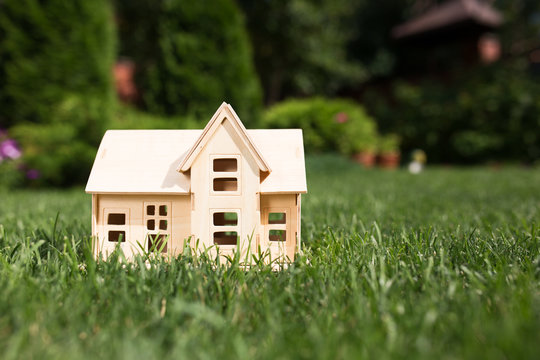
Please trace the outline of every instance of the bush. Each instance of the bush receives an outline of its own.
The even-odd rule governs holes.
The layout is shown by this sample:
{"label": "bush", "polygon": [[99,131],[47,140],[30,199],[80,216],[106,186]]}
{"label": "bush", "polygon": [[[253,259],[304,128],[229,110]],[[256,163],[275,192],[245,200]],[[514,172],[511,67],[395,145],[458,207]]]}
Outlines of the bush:
{"label": "bush", "polygon": [[313,152],[338,151],[343,154],[348,155],[363,151],[375,152],[377,143],[377,129],[375,121],[367,115],[362,106],[347,100],[330,100],[322,98],[312,98],[303,100],[289,100],[281,103],[267,110],[263,117],[263,126],[270,128],[302,128],[306,151]]}
{"label": "bush", "polygon": [[433,162],[483,162],[492,160],[521,161],[534,161],[540,157],[540,136],[538,132],[540,125],[540,82],[527,72],[522,63],[515,62],[510,64],[502,64],[476,69],[462,74],[452,83],[441,84],[434,81],[426,81],[419,85],[396,81],[393,85],[392,99],[385,99],[372,93],[365,98],[365,103],[370,105],[370,110],[381,122],[385,130],[397,132],[402,135],[404,148],[408,150],[423,148]]}
{"label": "bush", "polygon": [[126,40],[122,50],[122,55],[132,57],[137,65],[137,82],[142,92],[142,100],[146,109],[155,114],[171,116],[187,116],[207,120],[224,100],[232,105],[245,123],[253,123],[258,117],[261,105],[261,92],[259,83],[254,71],[248,39],[242,15],[233,0],[211,0],[189,1],[178,0],[143,2],[117,0],[120,23],[120,35],[122,40]]}
{"label": "bush", "polygon": [[43,175],[42,181],[55,185],[65,185],[80,181],[88,174],[89,165],[86,161],[91,149],[97,145],[102,136],[105,125],[111,118],[114,101],[111,73],[115,55],[112,9],[107,0],[86,1],[82,0],[71,1],[57,0],[42,1],[36,0],[7,0],[0,3],[0,33],[2,40],[0,44],[0,109],[0,121],[3,126],[10,127],[13,135],[23,147],[24,162],[36,166]]}

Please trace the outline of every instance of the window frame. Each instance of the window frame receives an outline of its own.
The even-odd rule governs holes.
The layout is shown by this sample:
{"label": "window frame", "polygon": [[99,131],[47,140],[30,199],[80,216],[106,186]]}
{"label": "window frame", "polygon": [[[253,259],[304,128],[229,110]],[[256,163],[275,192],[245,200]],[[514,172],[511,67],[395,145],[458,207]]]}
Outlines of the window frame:
{"label": "window frame", "polygon": [[[130,208],[103,208],[103,227],[105,238],[105,242],[111,246],[116,246],[116,244],[124,245],[128,243],[130,238]],[[123,214],[125,217],[125,223],[121,225],[115,224],[109,224],[108,222],[110,214]],[[125,234],[125,238],[121,241],[109,241],[109,231],[123,231]]]}
{"label": "window frame", "polygon": [[[144,244],[145,251],[150,251],[149,241],[151,236],[155,236],[156,238],[160,235],[164,236],[166,240],[166,245],[161,252],[161,253],[165,254],[170,252],[172,248],[172,201],[145,201],[143,204],[143,225],[145,233]],[[160,224],[163,220],[167,221],[167,229],[165,230],[160,229]],[[148,220],[154,220],[154,230],[148,229]],[[167,206],[167,211],[166,215],[161,215],[160,206]],[[154,214],[149,216],[147,210],[149,206],[154,206]]]}
{"label": "window frame", "polygon": [[[288,244],[290,238],[291,240],[290,225],[291,221],[289,208],[271,207],[265,207],[263,213],[263,219],[262,223],[264,226],[264,236],[265,242],[268,242],[270,244]],[[270,240],[270,230],[281,230],[285,231],[285,241],[280,241]],[[285,223],[270,223],[269,219],[271,213],[285,213]]]}
{"label": "window frame", "polygon": [[[242,187],[241,176],[242,172],[241,165],[241,154],[212,154],[209,158],[209,185],[210,195],[219,196],[238,195],[242,195]],[[219,179],[224,179],[226,178],[235,178],[237,186],[236,190],[230,191],[226,191],[214,190],[214,180]],[[237,164],[236,171],[214,171],[214,160],[218,160],[221,159],[236,159]]]}

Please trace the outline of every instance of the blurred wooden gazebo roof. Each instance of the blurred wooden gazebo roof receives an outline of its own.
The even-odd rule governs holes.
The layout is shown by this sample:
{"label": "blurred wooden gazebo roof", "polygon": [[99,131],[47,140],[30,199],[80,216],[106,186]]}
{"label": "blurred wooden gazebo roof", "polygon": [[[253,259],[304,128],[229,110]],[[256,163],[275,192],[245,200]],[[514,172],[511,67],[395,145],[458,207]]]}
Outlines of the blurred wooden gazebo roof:
{"label": "blurred wooden gazebo roof", "polygon": [[392,36],[396,39],[402,39],[424,34],[430,32],[435,32],[456,26],[466,23],[472,23],[489,28],[495,28],[502,24],[503,18],[500,12],[493,8],[488,2],[479,0],[449,0],[447,2],[431,7],[426,11],[414,17],[408,21],[397,26],[392,29]]}

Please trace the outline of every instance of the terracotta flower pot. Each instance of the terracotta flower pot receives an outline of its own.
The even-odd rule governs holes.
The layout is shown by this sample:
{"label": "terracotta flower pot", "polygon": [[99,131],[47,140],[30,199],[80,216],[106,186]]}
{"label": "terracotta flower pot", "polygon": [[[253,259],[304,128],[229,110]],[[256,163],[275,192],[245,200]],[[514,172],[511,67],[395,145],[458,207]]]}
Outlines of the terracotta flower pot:
{"label": "terracotta flower pot", "polygon": [[353,157],[354,161],[364,166],[365,167],[370,168],[374,166],[376,161],[376,154],[373,152],[365,151],[367,152],[362,152],[353,154]]}
{"label": "terracotta flower pot", "polygon": [[382,168],[393,169],[397,168],[399,165],[401,156],[399,152],[391,152],[387,153],[381,153],[379,156],[379,164]]}

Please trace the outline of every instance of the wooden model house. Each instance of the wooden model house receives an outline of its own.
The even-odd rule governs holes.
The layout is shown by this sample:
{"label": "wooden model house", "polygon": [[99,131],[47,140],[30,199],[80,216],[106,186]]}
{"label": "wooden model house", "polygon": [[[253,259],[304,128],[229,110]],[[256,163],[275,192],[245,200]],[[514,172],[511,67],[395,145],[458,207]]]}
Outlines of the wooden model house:
{"label": "wooden model house", "polygon": [[92,194],[92,231],[95,255],[106,257],[119,245],[128,258],[143,248],[147,251],[159,251],[173,256],[179,254],[187,243],[197,251],[207,249],[213,254],[229,255],[236,250],[242,254],[257,253],[259,248],[270,255],[271,259],[292,260],[300,245],[301,194],[307,192],[302,134],[301,129],[247,130],[229,104],[223,103],[203,130],[114,130],[106,132],[99,148],[85,191]]}

